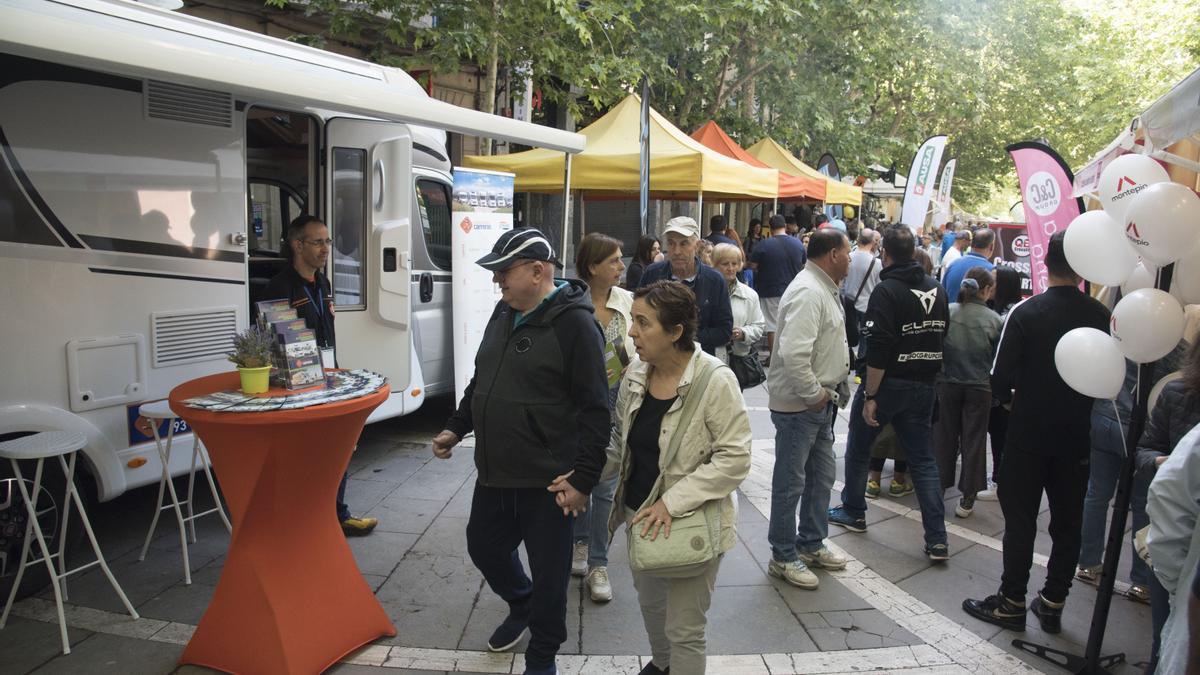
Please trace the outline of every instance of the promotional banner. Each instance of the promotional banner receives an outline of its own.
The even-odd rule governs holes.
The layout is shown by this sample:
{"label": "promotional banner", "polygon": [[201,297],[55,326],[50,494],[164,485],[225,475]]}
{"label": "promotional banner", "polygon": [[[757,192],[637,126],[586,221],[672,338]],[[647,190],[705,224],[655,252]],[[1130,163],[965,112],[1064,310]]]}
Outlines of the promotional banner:
{"label": "promotional banner", "polygon": [[[826,152],[820,158],[818,162],[817,169],[820,173],[837,181],[841,179],[840,171],[835,158],[831,153]],[[837,219],[843,219],[844,210],[842,205],[826,205],[824,211],[826,216],[832,220]]]}
{"label": "promotional banner", "polygon": [[460,401],[473,374],[475,357],[489,318],[501,296],[499,288],[492,280],[492,273],[474,263],[491,250],[503,232],[513,229],[513,210],[514,174],[454,167],[454,196],[452,208],[452,271],[453,348],[455,375],[456,400]]}
{"label": "promotional banner", "polygon": [[1034,294],[1040,293],[1047,288],[1047,274],[1044,262],[1045,251],[1051,236],[1059,230],[1065,230],[1072,220],[1084,210],[1082,200],[1071,198],[1073,177],[1071,170],[1058,154],[1048,146],[1037,142],[1023,142],[1007,146],[1006,150],[1014,161],[1021,189],[1029,243],[1032,290]]}
{"label": "promotional banner", "polygon": [[942,171],[934,203],[934,218],[933,223],[934,227],[939,227],[948,222],[952,219],[951,206],[951,194],[956,163],[956,158],[952,158],[946,162]]}
{"label": "promotional banner", "polygon": [[910,227],[918,235],[923,229],[929,205],[934,195],[934,182],[947,139],[944,135],[929,137],[920,147],[914,156],[908,175],[908,179],[903,200],[900,222]]}
{"label": "promotional banner", "polygon": [[1025,225],[1018,223],[992,223],[988,226],[996,233],[996,248],[993,253],[993,263],[998,267],[1002,266],[1011,267],[1022,274],[1021,283],[1022,295],[1026,297],[1032,294],[1030,255],[1030,242]]}

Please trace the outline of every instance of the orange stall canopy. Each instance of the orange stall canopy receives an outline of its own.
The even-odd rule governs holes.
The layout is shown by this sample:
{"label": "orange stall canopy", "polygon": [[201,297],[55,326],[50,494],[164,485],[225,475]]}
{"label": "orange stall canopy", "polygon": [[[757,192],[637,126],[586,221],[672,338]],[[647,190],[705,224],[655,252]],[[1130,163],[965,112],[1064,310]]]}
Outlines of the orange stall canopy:
{"label": "orange stall canopy", "polygon": [[826,186],[823,200],[828,204],[835,204],[860,206],[862,202],[862,188],[847,184],[827,176],[801,161],[771,138],[764,138],[745,151],[766,164],[782,171],[793,173],[824,181]]}
{"label": "orange stall canopy", "polygon": [[[709,121],[691,134],[692,138],[709,148],[727,156],[760,168],[772,168],[748,153],[729,136],[713,121]],[[797,199],[823,201],[826,195],[826,182],[806,176],[793,175],[779,171],[779,200],[792,200]]]}

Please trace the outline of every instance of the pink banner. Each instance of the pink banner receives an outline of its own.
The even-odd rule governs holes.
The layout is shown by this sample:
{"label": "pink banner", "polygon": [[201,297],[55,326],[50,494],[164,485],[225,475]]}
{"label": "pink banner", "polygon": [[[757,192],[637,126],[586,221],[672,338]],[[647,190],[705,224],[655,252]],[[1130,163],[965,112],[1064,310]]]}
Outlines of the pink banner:
{"label": "pink banner", "polygon": [[1023,204],[1029,240],[1029,256],[1033,294],[1039,294],[1047,288],[1047,275],[1044,260],[1047,245],[1051,236],[1061,230],[1065,230],[1072,220],[1083,211],[1082,200],[1071,198],[1073,177],[1071,170],[1056,152],[1048,146],[1035,142],[1022,142],[1007,147],[1016,167],[1023,198]]}

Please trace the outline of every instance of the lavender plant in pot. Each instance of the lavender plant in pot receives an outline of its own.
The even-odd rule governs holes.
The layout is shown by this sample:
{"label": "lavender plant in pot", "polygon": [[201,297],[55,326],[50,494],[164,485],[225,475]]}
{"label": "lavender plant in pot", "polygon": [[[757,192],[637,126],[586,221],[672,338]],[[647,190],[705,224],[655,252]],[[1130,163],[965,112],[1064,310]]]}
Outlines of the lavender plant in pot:
{"label": "lavender plant in pot", "polygon": [[244,393],[253,394],[266,392],[269,387],[269,378],[271,369],[273,341],[271,335],[256,326],[252,326],[245,331],[235,336],[233,342],[233,351],[228,355],[228,359],[237,365],[241,380],[241,389]]}

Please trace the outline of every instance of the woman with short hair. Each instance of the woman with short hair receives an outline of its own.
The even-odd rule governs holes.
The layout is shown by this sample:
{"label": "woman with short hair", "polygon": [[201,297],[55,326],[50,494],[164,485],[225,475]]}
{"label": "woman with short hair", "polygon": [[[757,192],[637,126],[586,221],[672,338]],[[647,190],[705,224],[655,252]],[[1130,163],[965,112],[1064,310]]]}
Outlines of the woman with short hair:
{"label": "woman with short hair", "polygon": [[[722,554],[736,544],[737,507],[732,494],[750,472],[751,431],[744,402],[734,374],[715,357],[704,353],[696,342],[698,318],[694,293],[680,282],[660,281],[637,290],[632,310],[633,323],[630,331],[638,356],[630,365],[622,382],[616,406],[617,423],[614,444],[620,468],[615,504],[609,523],[610,535],[625,523],[632,548],[635,536],[652,540],[670,536],[673,521],[701,511],[716,523],[712,558],[680,575],[634,569],[633,576],[653,657],[640,674],[653,675],[668,672],[687,675],[705,672],[706,618]],[[685,421],[685,406],[692,418]]]}
{"label": "woman with short hair", "polygon": [[743,254],[739,247],[728,244],[715,245],[712,255],[714,268],[725,278],[729,292],[734,326],[729,344],[717,350],[717,356],[728,365],[732,357],[743,357],[754,353],[755,344],[765,332],[765,319],[762,313],[757,293],[746,284],[738,280],[738,274],[744,266]]}

